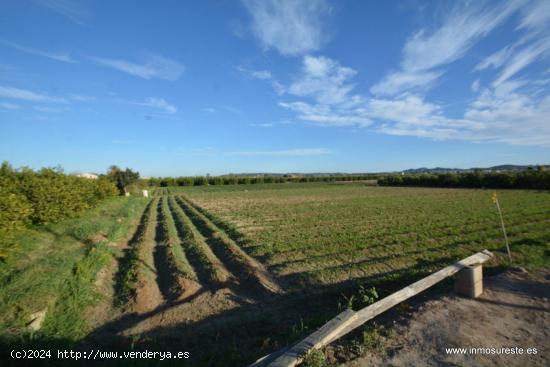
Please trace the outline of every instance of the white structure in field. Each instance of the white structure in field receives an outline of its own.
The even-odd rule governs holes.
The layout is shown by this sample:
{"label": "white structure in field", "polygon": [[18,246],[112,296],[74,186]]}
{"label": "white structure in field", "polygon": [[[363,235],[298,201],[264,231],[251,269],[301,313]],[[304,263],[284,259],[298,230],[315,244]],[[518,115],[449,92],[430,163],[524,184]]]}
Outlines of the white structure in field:
{"label": "white structure in field", "polygon": [[130,192],[127,192],[126,190],[125,195],[125,196],[129,197],[130,196]]}
{"label": "white structure in field", "polygon": [[143,195],[144,197],[148,197],[148,190],[142,190]]}
{"label": "white structure in field", "polygon": [[79,173],[81,174],[76,174],[77,177],[85,178],[90,179],[98,179],[98,175],[91,173]]}

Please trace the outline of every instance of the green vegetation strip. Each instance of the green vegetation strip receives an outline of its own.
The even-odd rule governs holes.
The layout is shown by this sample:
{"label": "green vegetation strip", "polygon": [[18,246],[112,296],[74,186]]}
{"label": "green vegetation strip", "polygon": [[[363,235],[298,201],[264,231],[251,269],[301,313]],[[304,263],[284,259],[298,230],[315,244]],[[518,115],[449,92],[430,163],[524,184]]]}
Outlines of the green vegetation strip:
{"label": "green vegetation strip", "polygon": [[223,244],[232,261],[238,264],[240,269],[249,276],[256,279],[263,287],[272,292],[282,292],[281,288],[263,267],[263,266],[243,251],[229,236],[213,223],[203,214],[198,211],[189,201],[182,196],[177,196],[176,200],[182,207],[201,227],[207,231],[209,236]]}
{"label": "green vegetation strip", "polygon": [[219,283],[224,283],[230,277],[228,272],[206,243],[204,237],[198,232],[196,228],[188,217],[175,201],[173,195],[169,199],[169,206],[176,220],[176,227],[178,231],[184,247],[189,256],[196,259],[196,267],[201,267],[203,272],[208,277],[208,281]]}
{"label": "green vegetation strip", "polygon": [[88,323],[82,316],[86,307],[93,305],[100,297],[96,292],[94,284],[97,272],[110,262],[116,252],[108,243],[121,241],[126,238],[143,208],[146,204],[146,200],[139,198],[126,198],[119,197],[106,200],[96,208],[87,212],[80,218],[64,221],[56,224],[26,229],[15,238],[16,247],[2,265],[2,277],[0,291],[0,329],[23,332],[31,314],[38,311],[47,310],[46,316],[41,333],[75,340],[83,336],[89,329]]}
{"label": "green vegetation strip", "polygon": [[178,239],[178,235],[173,216],[169,208],[166,197],[162,197],[162,214],[163,218],[162,225],[167,236],[165,244],[168,248],[170,254],[170,258],[173,262],[175,267],[184,278],[197,281],[198,279],[196,274],[189,262]]}
{"label": "green vegetation strip", "polygon": [[152,261],[143,259],[143,243],[148,240],[147,235],[152,224],[154,225],[156,212],[155,211],[159,199],[151,199],[143,212],[138,226],[134,234],[128,244],[129,247],[126,254],[121,260],[119,267],[116,291],[117,303],[121,306],[127,303],[135,297],[139,274],[142,273],[151,273],[150,269],[143,264],[152,265]]}

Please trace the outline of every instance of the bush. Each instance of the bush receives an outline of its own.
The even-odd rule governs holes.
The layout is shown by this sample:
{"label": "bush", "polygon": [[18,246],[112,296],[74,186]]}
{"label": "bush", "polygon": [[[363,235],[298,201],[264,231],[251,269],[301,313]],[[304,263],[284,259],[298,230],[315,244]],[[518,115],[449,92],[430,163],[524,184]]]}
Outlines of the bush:
{"label": "bush", "polygon": [[116,195],[118,191],[115,185],[106,179],[99,179],[95,180],[66,175],[59,169],[46,168],[36,172],[28,168],[15,170],[5,161],[0,168],[0,233],[6,234],[22,227],[29,223],[38,224],[57,222],[63,219],[73,217],[85,210],[90,208],[106,197]]}

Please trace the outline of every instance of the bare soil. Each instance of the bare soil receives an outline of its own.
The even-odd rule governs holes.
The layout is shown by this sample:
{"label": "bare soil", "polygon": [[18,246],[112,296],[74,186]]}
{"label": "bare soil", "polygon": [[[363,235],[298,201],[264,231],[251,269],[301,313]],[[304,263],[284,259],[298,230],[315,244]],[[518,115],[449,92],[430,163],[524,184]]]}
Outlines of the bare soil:
{"label": "bare soil", "polygon": [[[546,269],[535,273],[529,273],[518,271],[510,271],[485,279],[485,291],[478,299],[470,299],[457,296],[442,296],[429,301],[405,324],[395,326],[393,336],[386,340],[381,352],[369,352],[362,357],[346,364],[347,367],[370,366],[538,366],[550,366],[550,270]],[[447,354],[445,349],[454,347],[474,348],[485,347],[493,348],[506,347],[522,347],[524,354],[506,355]],[[527,354],[527,348],[537,348],[537,354]]]}

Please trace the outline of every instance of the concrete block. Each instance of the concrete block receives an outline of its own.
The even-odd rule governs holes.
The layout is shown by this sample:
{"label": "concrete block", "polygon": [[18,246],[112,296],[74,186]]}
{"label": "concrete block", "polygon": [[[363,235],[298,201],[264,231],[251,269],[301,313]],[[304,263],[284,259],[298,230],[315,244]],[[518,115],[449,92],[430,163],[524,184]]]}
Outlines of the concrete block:
{"label": "concrete block", "polygon": [[464,268],[457,273],[455,277],[455,291],[459,294],[471,298],[477,298],[482,294],[483,290],[483,278],[482,265],[480,264],[469,266]]}

